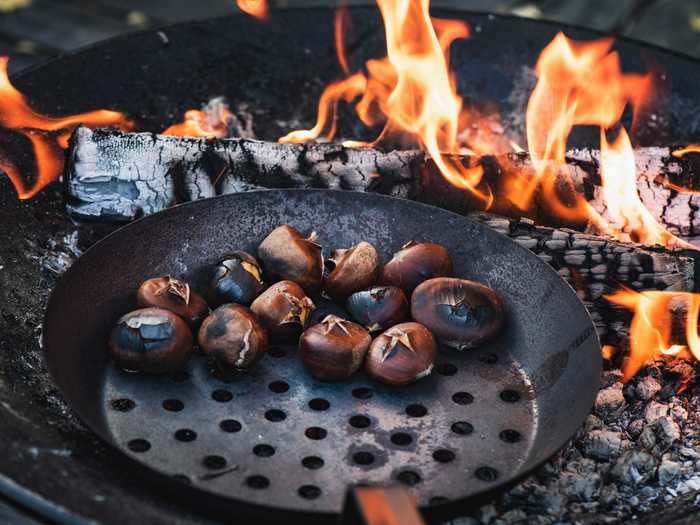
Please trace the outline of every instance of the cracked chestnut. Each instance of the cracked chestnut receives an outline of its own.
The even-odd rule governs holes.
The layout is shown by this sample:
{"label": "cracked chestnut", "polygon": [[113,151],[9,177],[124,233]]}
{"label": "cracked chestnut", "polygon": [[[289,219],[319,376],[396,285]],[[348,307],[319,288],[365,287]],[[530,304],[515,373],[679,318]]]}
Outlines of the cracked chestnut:
{"label": "cracked chestnut", "polygon": [[392,286],[374,286],[374,287],[354,293],[347,300],[346,307],[352,318],[371,332],[378,332],[409,319],[409,303],[403,291],[399,288]]}
{"label": "cracked chestnut", "polygon": [[262,242],[258,248],[258,255],[268,278],[274,280],[288,280],[296,283],[309,292],[320,289],[323,277],[323,259],[321,246],[315,242],[316,237],[314,232],[307,239],[296,229],[288,225],[276,227]]}
{"label": "cracked chestnut", "polygon": [[367,356],[365,368],[367,372],[371,377],[388,384],[400,386],[409,384],[431,373],[437,352],[437,345],[431,332],[424,326],[416,322],[408,322],[393,326],[381,334],[372,342]]}
{"label": "cracked chestnut", "polygon": [[116,364],[126,370],[157,374],[173,372],[183,368],[193,349],[192,333],[187,323],[181,317],[170,311],[162,308],[150,307],[129,312],[120,318],[111,332],[108,343],[108,349]]}
{"label": "cracked chestnut", "polygon": [[219,368],[224,371],[245,371],[255,364],[266,353],[268,346],[268,338],[265,329],[249,308],[241,305],[232,303],[219,306],[205,319],[200,328],[198,336],[198,341],[203,353],[214,360]]}
{"label": "cracked chestnut", "polygon": [[305,294],[303,289],[294,282],[287,280],[274,284],[259,296],[251,305],[252,312],[257,315],[259,319],[268,332],[270,339],[277,342],[291,342],[296,341],[307,326],[312,312],[315,307],[313,302]]}
{"label": "cracked chestnut", "polygon": [[211,282],[211,291],[216,304],[231,303],[236,303],[248,306],[262,292],[264,285],[262,278],[262,270],[256,259],[246,252],[236,251],[227,255],[216,265]]}
{"label": "cracked chestnut", "polygon": [[209,307],[201,295],[191,289],[188,283],[167,275],[160,277],[152,278],[143,282],[137,292],[137,302],[139,306],[144,308],[151,307],[163,308],[177,314],[188,322],[192,328],[199,325],[209,311]]}
{"label": "cracked chestnut", "polygon": [[327,315],[321,323],[310,327],[301,335],[299,343],[299,350],[302,361],[309,372],[316,378],[323,381],[338,381],[349,378],[361,365],[371,342],[371,337],[365,329],[357,324],[333,315]]}
{"label": "cracked chestnut", "polygon": [[447,346],[462,350],[478,346],[492,338],[501,330],[504,323],[504,310],[502,301],[492,289],[482,284],[468,280],[453,278],[436,278],[424,282],[414,290],[411,301],[411,310],[413,318],[430,329],[438,340]]}
{"label": "cracked chestnut", "polygon": [[342,301],[355,292],[367,288],[376,282],[379,274],[380,266],[379,257],[376,250],[372,244],[363,241],[348,249],[336,250],[333,255],[326,263],[330,270],[324,281],[324,289],[329,296],[337,301]]}
{"label": "cracked chestnut", "polygon": [[417,243],[410,241],[394,254],[391,260],[384,265],[379,280],[380,284],[396,286],[402,289],[408,296],[422,282],[431,278],[452,276],[453,270],[453,264],[447,251],[442,245],[433,243]]}

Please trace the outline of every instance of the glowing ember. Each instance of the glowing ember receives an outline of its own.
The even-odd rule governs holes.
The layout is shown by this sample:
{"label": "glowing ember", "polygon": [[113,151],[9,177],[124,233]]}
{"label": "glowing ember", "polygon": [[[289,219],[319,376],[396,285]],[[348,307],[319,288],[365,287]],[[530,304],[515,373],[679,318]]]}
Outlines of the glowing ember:
{"label": "glowing ember", "polygon": [[[574,42],[560,32],[541,54],[536,65],[537,84],[529,100],[526,117],[528,145],[536,176],[523,184],[521,178],[509,197],[515,204],[524,209],[532,198],[536,187],[541,186],[548,206],[560,216],[588,221],[598,231],[618,238],[652,245],[659,244],[669,247],[692,247],[677,238],[658,224],[642,203],[636,190],[636,172],[633,149],[626,131],[619,123],[626,105],[638,106],[646,100],[651,92],[651,77],[621,72],[618,52],[611,51],[612,39],[605,39],[588,42]],[[602,195],[605,206],[605,219],[588,204],[582,196],[577,196],[575,202],[562,202],[556,191],[556,180],[562,176],[561,168],[565,163],[567,141],[572,128],[577,125],[592,125],[600,127]],[[607,141],[606,130],[619,126],[618,137],[611,143]]]}
{"label": "glowing ember", "polygon": [[225,137],[229,135],[229,130],[235,120],[235,116],[229,109],[228,105],[224,102],[222,98],[216,98],[211,101],[201,110],[188,110],[185,114],[183,122],[171,126],[162,132],[163,135],[216,138]]}
{"label": "glowing ember", "polygon": [[268,15],[268,9],[266,0],[236,0],[237,5],[240,10],[246,13],[259,19],[263,20],[267,19]]}
{"label": "glowing ember", "polygon": [[[606,296],[607,300],[635,312],[630,327],[630,352],[623,365],[624,381],[629,380],[645,363],[664,356],[679,356],[689,351],[695,359],[700,359],[700,341],[698,335],[698,316],[700,312],[700,295],[686,292],[673,292],[649,291],[637,292],[625,289]],[[673,338],[674,318],[683,317],[685,345],[678,344]]]}
{"label": "glowing ember", "polygon": [[62,117],[48,117],[35,112],[30,106],[26,99],[10,82],[7,72],[8,57],[0,57],[0,126],[17,132],[28,138],[32,142],[36,163],[36,179],[31,183],[27,182],[10,159],[4,158],[0,161],[0,167],[10,178],[20,199],[28,199],[35,195],[48,184],[60,176],[63,165],[63,154],[61,150],[67,148],[67,140],[74,128],[80,124],[92,127],[116,126],[125,131],[131,129],[133,125],[124,114],[106,110],[101,110]]}

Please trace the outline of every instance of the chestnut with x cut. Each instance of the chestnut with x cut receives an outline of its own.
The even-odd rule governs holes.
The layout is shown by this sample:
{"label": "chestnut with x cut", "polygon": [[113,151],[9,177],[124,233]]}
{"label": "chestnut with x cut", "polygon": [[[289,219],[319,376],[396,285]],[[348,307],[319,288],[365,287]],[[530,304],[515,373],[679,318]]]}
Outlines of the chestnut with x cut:
{"label": "chestnut with x cut", "polygon": [[375,339],[370,347],[366,362],[366,369],[369,375],[380,381],[393,385],[407,385],[431,373],[437,352],[437,345],[433,336],[427,328],[416,322],[408,322],[391,327]]}
{"label": "chestnut with x cut", "polygon": [[167,275],[162,277],[151,278],[143,282],[137,292],[137,304],[143,308],[152,307],[164,308],[178,315],[184,319],[193,327],[197,327],[208,313],[209,308],[205,300],[196,292],[191,289],[188,283]]}
{"label": "chestnut with x cut", "polygon": [[267,330],[271,340],[278,342],[291,342],[296,340],[308,324],[311,314],[315,307],[314,303],[306,295],[301,287],[294,282],[286,280],[277,283],[270,287],[253,302],[251,309],[258,317]]}

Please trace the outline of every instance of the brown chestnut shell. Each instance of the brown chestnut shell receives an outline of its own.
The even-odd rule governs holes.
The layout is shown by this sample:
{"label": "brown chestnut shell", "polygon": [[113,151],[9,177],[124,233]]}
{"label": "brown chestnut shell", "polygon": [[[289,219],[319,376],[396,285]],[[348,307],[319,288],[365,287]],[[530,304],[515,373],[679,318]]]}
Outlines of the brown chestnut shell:
{"label": "brown chestnut shell", "polygon": [[108,343],[108,350],[117,365],[126,370],[156,374],[169,373],[182,369],[193,351],[193,340],[192,333],[187,323],[179,316],[169,310],[153,307],[149,307],[130,312],[121,317],[111,331]]}
{"label": "brown chestnut shell", "polygon": [[143,282],[138,289],[136,299],[139,306],[143,308],[156,307],[168,310],[180,316],[193,327],[197,327],[208,313],[209,309],[207,302],[184,281],[166,275],[149,279]]}
{"label": "brown chestnut shell", "polygon": [[469,280],[453,278],[437,278],[426,281],[417,287],[412,296],[411,303],[411,311],[414,319],[428,327],[442,344],[461,350],[476,347],[491,339],[500,332],[504,324],[504,308],[500,297],[490,288],[482,284]]}
{"label": "brown chestnut shell", "polygon": [[294,228],[288,225],[283,225],[274,229],[262,242],[258,248],[258,255],[268,278],[272,280],[288,280],[296,283],[306,290],[310,292],[320,289],[323,277],[323,262],[322,247],[315,242],[315,233],[307,238]]}
{"label": "brown chestnut shell", "polygon": [[352,318],[371,332],[376,332],[384,330],[396,324],[409,320],[410,316],[409,309],[409,304],[405,294],[401,289],[393,286],[376,286],[354,293],[346,300],[346,307]]}
{"label": "brown chestnut shell", "polygon": [[327,315],[322,322],[310,327],[300,336],[299,349],[300,356],[307,370],[316,378],[323,381],[338,381],[349,378],[361,366],[372,339],[368,332],[364,328],[357,324],[333,315]]}
{"label": "brown chestnut shell", "polygon": [[257,260],[247,252],[235,251],[228,254],[218,262],[214,269],[211,281],[211,294],[215,304],[239,303],[248,306],[264,290],[264,284],[262,280],[262,270]]}
{"label": "brown chestnut shell", "polygon": [[219,306],[203,321],[198,334],[198,342],[204,354],[214,359],[219,368],[224,371],[246,371],[261,359],[268,349],[268,339],[266,331],[250,309],[241,305],[232,303]]}
{"label": "brown chestnut shell", "polygon": [[397,286],[409,295],[420,283],[431,278],[452,276],[453,272],[453,263],[446,248],[439,244],[433,243],[416,243],[412,241],[405,244],[383,267],[379,279],[379,284]]}
{"label": "brown chestnut shell", "polygon": [[380,261],[376,250],[372,244],[363,241],[348,249],[336,250],[331,260],[334,267],[324,280],[324,289],[329,296],[337,301],[343,301],[353,293],[366,288],[375,283],[378,277],[380,269]]}
{"label": "brown chestnut shell", "polygon": [[432,370],[437,352],[437,345],[431,332],[424,326],[416,322],[408,322],[393,326],[381,334],[372,342],[367,356],[365,368],[370,376],[385,383],[393,385],[406,385],[430,374]]}
{"label": "brown chestnut shell", "polygon": [[277,342],[293,342],[297,340],[303,331],[308,325],[311,314],[315,307],[313,302],[306,295],[303,289],[295,282],[286,280],[274,284],[259,296],[255,300],[251,306],[251,310],[255,313],[268,332],[270,339]]}

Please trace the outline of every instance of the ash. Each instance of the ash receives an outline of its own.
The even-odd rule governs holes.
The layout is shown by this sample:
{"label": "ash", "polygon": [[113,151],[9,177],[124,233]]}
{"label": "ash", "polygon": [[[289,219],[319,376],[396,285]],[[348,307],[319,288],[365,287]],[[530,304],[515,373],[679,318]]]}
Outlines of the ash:
{"label": "ash", "polygon": [[[695,493],[700,489],[700,385],[695,385],[695,367],[684,360],[667,360],[651,363],[627,384],[622,384],[622,374],[618,368],[604,372],[601,387],[592,413],[570,443],[534,474],[502,496],[497,502],[482,507],[472,516],[452,520],[451,525],[562,524],[593,524],[624,523],[641,519],[658,508],[682,502],[692,507],[697,504]],[[657,516],[647,523],[657,523]]]}

